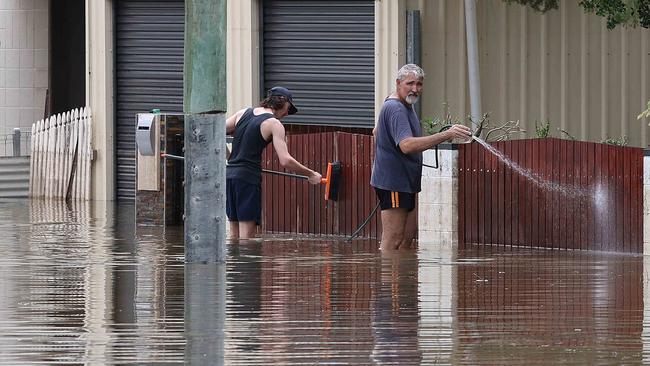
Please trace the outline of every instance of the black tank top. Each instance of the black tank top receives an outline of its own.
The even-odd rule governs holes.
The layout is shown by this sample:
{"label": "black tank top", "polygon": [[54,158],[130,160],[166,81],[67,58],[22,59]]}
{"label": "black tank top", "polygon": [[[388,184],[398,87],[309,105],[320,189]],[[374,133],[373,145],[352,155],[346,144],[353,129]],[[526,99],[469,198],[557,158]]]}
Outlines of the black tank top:
{"label": "black tank top", "polygon": [[240,179],[253,184],[261,184],[261,155],[266,146],[271,142],[264,139],[261,133],[261,124],[266,120],[275,116],[270,113],[266,113],[256,116],[253,113],[253,108],[250,108],[245,111],[236,125],[232,145],[232,149],[226,172],[226,179]]}

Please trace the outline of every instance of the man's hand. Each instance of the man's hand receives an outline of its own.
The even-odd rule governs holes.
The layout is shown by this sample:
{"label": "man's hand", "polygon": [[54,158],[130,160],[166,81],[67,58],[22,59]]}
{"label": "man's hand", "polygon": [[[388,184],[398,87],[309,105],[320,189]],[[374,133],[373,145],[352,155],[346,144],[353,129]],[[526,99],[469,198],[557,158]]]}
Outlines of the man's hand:
{"label": "man's hand", "polygon": [[466,139],[471,137],[471,130],[466,126],[458,124],[455,124],[446,131],[449,138],[447,139],[451,140],[457,138],[462,139]]}
{"label": "man's hand", "polygon": [[312,185],[317,185],[321,183],[322,176],[321,174],[316,172],[311,172],[313,173],[309,175],[308,179],[309,183],[314,184]]}

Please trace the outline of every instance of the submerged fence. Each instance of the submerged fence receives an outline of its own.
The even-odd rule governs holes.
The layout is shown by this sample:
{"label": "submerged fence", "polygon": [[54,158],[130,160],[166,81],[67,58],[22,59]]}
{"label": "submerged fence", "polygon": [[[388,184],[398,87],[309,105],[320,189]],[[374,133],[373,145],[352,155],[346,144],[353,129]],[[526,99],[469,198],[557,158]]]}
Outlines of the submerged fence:
{"label": "submerged fence", "polygon": [[[374,153],[372,136],[338,132],[291,135],[287,137],[289,152],[301,163],[325,175],[328,161],[340,161],[342,165],[341,181],[338,201],[324,201],[324,186],[316,187],[304,180],[267,174],[263,175],[263,194],[262,229],[269,232],[296,233],[346,236],[352,234],[373,210],[377,203],[375,194],[369,184]],[[271,144],[264,151],[262,158],[262,168],[283,171]],[[377,213],[357,236],[368,238],[378,238],[381,230],[379,216]]]}
{"label": "submerged fence", "polygon": [[46,119],[38,121],[32,125],[32,139],[30,169],[30,196],[37,197],[65,199],[86,200],[90,198],[90,181],[92,154],[91,139],[92,133],[91,112],[88,106],[52,116]]}
{"label": "submerged fence", "polygon": [[[494,147],[516,164],[509,166],[478,143],[459,145],[459,241],[462,246],[469,244],[487,244],[567,249],[582,249],[642,253],[643,195],[642,179],[643,173],[643,149],[557,139],[546,139],[520,140],[492,143]],[[517,167],[530,178],[518,173]]]}

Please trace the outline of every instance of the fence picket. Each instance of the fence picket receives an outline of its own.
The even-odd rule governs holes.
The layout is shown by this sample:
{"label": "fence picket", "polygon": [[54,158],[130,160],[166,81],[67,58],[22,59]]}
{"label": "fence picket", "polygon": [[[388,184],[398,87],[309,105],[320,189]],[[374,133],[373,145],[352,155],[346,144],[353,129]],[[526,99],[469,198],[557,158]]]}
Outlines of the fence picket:
{"label": "fence picket", "polygon": [[36,151],[36,146],[35,142],[33,138],[37,135],[38,124],[38,120],[36,123],[32,124],[31,129],[32,142],[30,148],[30,165],[29,188],[29,192],[30,196],[34,196],[34,182],[33,177],[35,176],[34,171],[35,171],[37,154]]}
{"label": "fence picket", "polygon": [[71,145],[71,135],[70,130],[72,121],[74,117],[74,110],[73,110],[66,113],[67,116],[65,125],[64,126],[64,134],[66,143],[64,146],[62,160],[62,181],[61,198],[65,199],[67,195],[68,186],[70,178],[70,173],[68,168],[69,164]]}
{"label": "fence picket", "polygon": [[67,173],[68,177],[67,182],[65,196],[67,200],[75,197],[73,194],[74,183],[77,178],[75,168],[76,156],[78,143],[77,138],[77,133],[79,114],[79,109],[75,109],[72,114],[72,118],[70,122],[69,128],[70,134],[70,141],[68,153],[67,166]]}
{"label": "fence picket", "polygon": [[77,125],[78,140],[76,169],[77,169],[76,175],[78,179],[75,180],[75,194],[77,198],[82,199],[83,197],[81,193],[83,174],[82,164],[83,158],[83,122],[85,118],[85,108],[81,113],[80,118]]}
{"label": "fence picket", "polygon": [[65,191],[67,187],[67,181],[68,176],[66,175],[67,157],[67,152],[69,148],[69,137],[68,132],[70,117],[71,115],[69,111],[65,113],[63,121],[61,128],[60,136],[64,139],[60,145],[60,154],[58,159],[60,168],[59,173],[60,183],[57,197],[61,198],[65,198]]}
{"label": "fence picket", "polygon": [[45,181],[45,188],[44,197],[51,197],[52,189],[52,176],[48,173],[52,171],[53,163],[53,153],[52,151],[54,146],[55,138],[55,134],[53,133],[55,126],[56,116],[50,116],[48,123],[47,135],[46,158],[46,162],[45,171],[43,172]]}
{"label": "fence picket", "polygon": [[32,144],[35,144],[35,149],[36,157],[35,155],[34,177],[32,178],[33,184],[33,191],[32,196],[40,196],[41,192],[40,188],[42,184],[40,179],[41,175],[41,166],[43,161],[42,148],[42,139],[44,127],[45,120],[44,119],[37,122],[36,132],[37,134],[36,138],[32,137]]}
{"label": "fence picket", "polygon": [[45,118],[42,122],[39,140],[39,155],[40,153],[39,162],[38,169],[39,169],[37,178],[38,182],[38,196],[43,198],[45,190],[45,182],[44,180],[45,176],[43,173],[45,170],[46,164],[47,132],[46,132],[49,122],[49,118]]}
{"label": "fence picket", "polygon": [[61,113],[57,119],[57,127],[56,131],[57,139],[55,155],[55,169],[54,173],[55,177],[55,188],[53,196],[55,198],[61,197],[62,175],[62,161],[61,157],[63,149],[64,139],[64,125],[66,117],[66,113]]}

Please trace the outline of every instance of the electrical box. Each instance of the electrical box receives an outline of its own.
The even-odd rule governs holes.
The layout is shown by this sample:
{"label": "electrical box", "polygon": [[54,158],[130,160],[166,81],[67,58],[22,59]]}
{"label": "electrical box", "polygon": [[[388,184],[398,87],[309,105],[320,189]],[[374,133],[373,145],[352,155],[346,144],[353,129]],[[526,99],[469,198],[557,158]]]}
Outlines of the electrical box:
{"label": "electrical box", "polygon": [[155,153],[156,135],[155,122],[156,114],[146,113],[138,114],[136,136],[136,142],[139,153],[144,156],[153,156]]}

